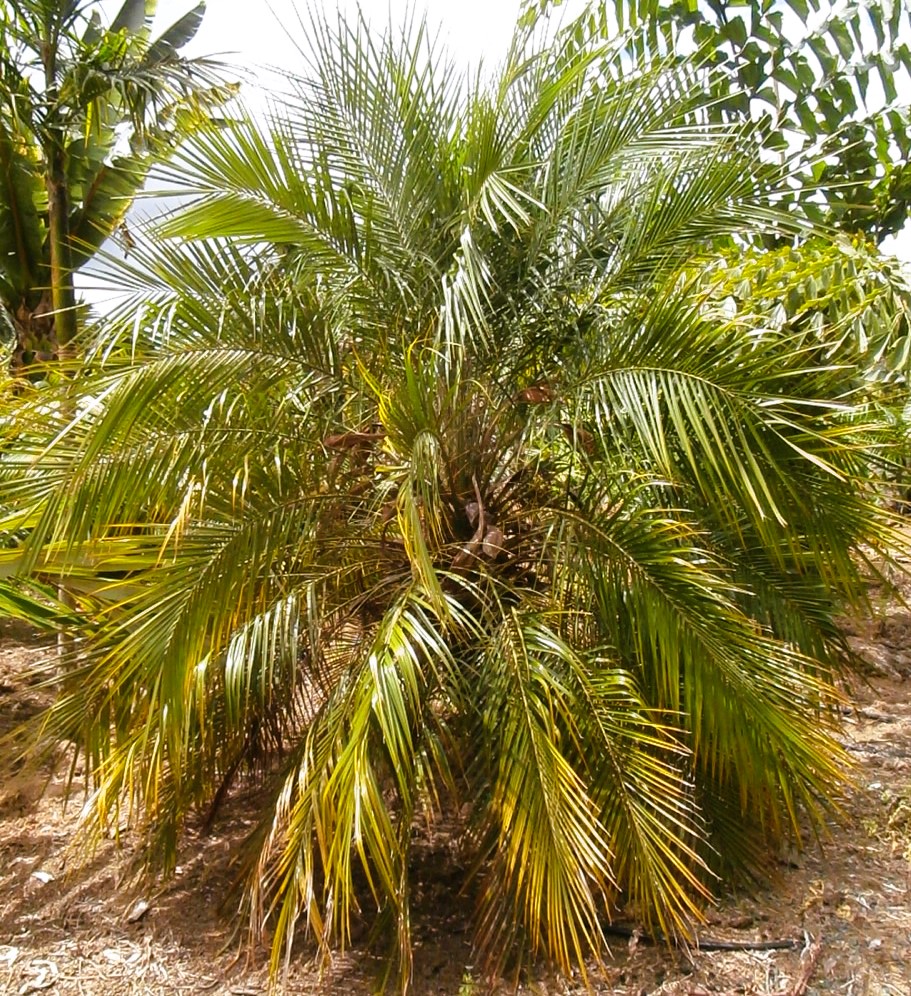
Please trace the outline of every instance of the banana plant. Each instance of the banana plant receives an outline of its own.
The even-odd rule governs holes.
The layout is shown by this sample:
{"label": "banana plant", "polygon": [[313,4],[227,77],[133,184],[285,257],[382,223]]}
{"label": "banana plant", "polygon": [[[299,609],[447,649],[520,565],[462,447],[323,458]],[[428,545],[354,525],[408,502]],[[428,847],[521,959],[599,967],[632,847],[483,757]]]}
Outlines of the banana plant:
{"label": "banana plant", "polygon": [[0,9],[0,314],[12,342],[11,368],[38,378],[49,361],[72,358],[77,327],[77,306],[73,275],[124,222],[124,216],[153,163],[162,159],[232,91],[220,82],[218,66],[205,60],[188,60],[179,50],[195,36],[205,10],[201,2],[155,39],[150,36],[155,0],[127,0],[109,25],[104,24],[97,3],[80,0],[23,0]]}

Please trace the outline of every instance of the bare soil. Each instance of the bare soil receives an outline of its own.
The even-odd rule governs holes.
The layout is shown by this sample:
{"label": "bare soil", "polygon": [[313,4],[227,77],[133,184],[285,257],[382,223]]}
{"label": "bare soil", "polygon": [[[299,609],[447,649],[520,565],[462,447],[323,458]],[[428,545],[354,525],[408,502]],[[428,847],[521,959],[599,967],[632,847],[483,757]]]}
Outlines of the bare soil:
{"label": "bare soil", "polygon": [[[618,937],[604,971],[590,979],[596,993],[630,996],[713,996],[717,994],[808,996],[911,996],[911,611],[885,599],[876,619],[848,627],[852,642],[870,663],[869,683],[859,682],[845,715],[844,740],[858,764],[843,816],[819,849],[783,854],[769,884],[755,894],[729,895],[712,912],[701,936],[715,940],[739,941],[798,940],[799,947],[791,950],[671,951]],[[86,865],[74,863],[71,850],[81,799],[63,805],[63,773],[41,778],[19,774],[0,779],[0,994],[199,994],[251,996],[269,991],[265,951],[239,956],[230,916],[220,905],[232,876],[227,857],[232,842],[250,826],[254,800],[237,799],[210,836],[188,839],[174,880],[138,895],[119,888],[134,843],[106,841]],[[462,996],[515,989],[515,981],[490,985],[471,966],[467,910],[454,901],[444,834],[428,849],[432,864],[418,889],[414,993]],[[46,694],[22,677],[40,656],[53,650],[24,630],[7,627],[0,632],[0,734],[42,708]],[[287,993],[353,996],[372,992],[378,968],[376,957],[357,946],[320,968],[304,948],[289,969]],[[518,980],[518,993],[552,996],[585,992],[582,980],[557,980],[543,970]]]}

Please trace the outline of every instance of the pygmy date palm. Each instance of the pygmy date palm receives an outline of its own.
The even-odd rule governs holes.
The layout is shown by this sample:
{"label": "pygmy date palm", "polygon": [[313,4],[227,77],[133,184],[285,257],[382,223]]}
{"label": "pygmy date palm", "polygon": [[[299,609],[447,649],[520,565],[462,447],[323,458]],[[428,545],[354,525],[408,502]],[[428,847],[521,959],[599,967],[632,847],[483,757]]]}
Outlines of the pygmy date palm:
{"label": "pygmy date palm", "polygon": [[80,745],[92,787],[87,819],[99,828],[128,810],[147,839],[150,862],[172,866],[183,826],[213,818],[239,778],[260,779],[271,795],[246,850],[246,905],[254,932],[270,931],[276,969],[301,929],[327,950],[346,943],[357,915],[386,930],[401,986],[409,980],[413,849],[422,817],[446,820],[471,874],[476,944],[491,964],[542,953],[567,970],[601,950],[603,922],[620,907],[659,934],[688,936],[717,873],[756,867],[764,844],[819,816],[841,781],[842,752],[833,736],[833,681],[849,657],[832,616],[863,593],[851,550],[884,530],[868,490],[864,428],[838,371],[777,330],[730,318],[699,275],[721,241],[794,224],[773,209],[781,172],[759,162],[749,133],[705,124],[698,70],[631,66],[581,28],[545,45],[521,34],[492,83],[462,79],[420,32],[377,40],[363,26],[314,22],[312,64],[265,134],[249,122],[198,137],[176,167],[199,195],[116,270],[126,303],[104,323],[86,375],[58,387],[70,400],[24,399],[8,418],[1,492],[30,536],[5,562],[60,574],[83,608],[82,643],[42,732]]}

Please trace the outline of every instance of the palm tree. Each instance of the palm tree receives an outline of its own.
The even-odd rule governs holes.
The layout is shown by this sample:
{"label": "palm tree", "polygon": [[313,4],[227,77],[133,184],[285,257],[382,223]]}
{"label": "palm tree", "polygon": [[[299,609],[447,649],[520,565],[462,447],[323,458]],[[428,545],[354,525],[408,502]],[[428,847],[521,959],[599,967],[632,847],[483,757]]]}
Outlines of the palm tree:
{"label": "palm tree", "polygon": [[196,34],[206,4],[199,4],[153,41],[150,37],[153,0],[127,0],[108,28],[103,26],[96,3],[78,0],[21,0],[0,10],[0,185],[0,315],[14,337],[12,369],[21,372],[36,363],[69,355],[77,324],[73,275],[123,223],[124,215],[152,165],[204,119],[206,110],[225,97],[229,88],[216,86],[215,65],[181,58],[178,50]]}
{"label": "palm tree", "polygon": [[[411,955],[411,879],[418,818],[446,819],[472,872],[477,947],[492,968],[543,953],[566,971],[602,951],[604,918],[621,907],[664,937],[690,936],[716,876],[759,868],[767,843],[821,818],[843,778],[833,683],[851,660],[834,615],[864,600],[858,545],[885,541],[866,453],[876,431],[843,391],[843,371],[814,357],[786,331],[731,317],[702,274],[731,236],[801,229],[772,205],[786,177],[760,161],[748,131],[705,123],[701,75],[681,66],[636,67],[581,26],[548,45],[521,31],[493,83],[461,78],[420,27],[375,39],[363,24],[313,22],[313,65],[265,133],[249,122],[199,135],[173,167],[199,196],[112,270],[127,298],[98,332],[85,375],[6,412],[0,495],[28,539],[0,560],[11,571],[56,572],[80,599],[83,641],[40,732],[48,744],[68,737],[83,751],[92,790],[87,821],[98,830],[127,809],[145,836],[149,867],[171,869],[183,827],[212,822],[238,778],[262,782],[270,796],[246,849],[246,907],[254,934],[270,931],[276,972],[302,927],[325,949],[346,944],[358,916],[389,938],[397,985],[407,989]],[[74,408],[53,405],[59,388]]]}

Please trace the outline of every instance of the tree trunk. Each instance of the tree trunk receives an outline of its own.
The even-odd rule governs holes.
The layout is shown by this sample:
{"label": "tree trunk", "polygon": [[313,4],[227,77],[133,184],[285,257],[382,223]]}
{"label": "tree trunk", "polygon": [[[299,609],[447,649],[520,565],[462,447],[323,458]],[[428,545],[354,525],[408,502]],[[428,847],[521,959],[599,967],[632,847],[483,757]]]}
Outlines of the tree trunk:
{"label": "tree trunk", "polygon": [[[59,122],[52,121],[47,129],[45,151],[47,168],[48,218],[48,238],[50,254],[49,281],[53,317],[56,360],[65,362],[73,359],[76,333],[76,306],[69,224],[69,192],[66,173],[66,134]],[[48,21],[48,41],[45,51],[46,94],[54,101],[57,96],[56,37]],[[58,634],[58,656],[62,659],[72,659],[75,654],[75,643],[71,635],[63,629]],[[74,607],[74,599],[64,583],[58,586],[58,597],[65,606]]]}
{"label": "tree trunk", "polygon": [[[47,160],[50,167],[47,180],[48,200],[48,234],[50,253],[50,285],[56,349],[54,358],[65,363],[75,358],[76,309],[69,227],[69,199],[65,171],[65,156],[62,135],[60,141],[47,148]],[[58,655],[62,658],[71,658],[75,651],[75,643],[70,635],[62,630],[58,635]],[[76,604],[66,585],[58,585],[58,596],[63,604],[71,608]]]}
{"label": "tree trunk", "polygon": [[53,12],[49,9],[46,16],[43,56],[45,79],[45,94],[50,110],[44,134],[44,148],[48,202],[49,286],[54,317],[57,360],[71,359],[76,330],[75,295],[69,225],[69,192],[66,167],[66,129],[56,106],[59,94],[57,55],[60,28],[59,11]]}
{"label": "tree trunk", "polygon": [[50,280],[51,300],[54,314],[56,359],[64,361],[74,358],[74,342],[76,334],[76,303],[73,277],[69,227],[69,200],[65,169],[65,156],[61,141],[47,150],[49,169],[47,184],[48,196],[48,235],[50,254]]}
{"label": "tree trunk", "polygon": [[35,365],[55,361],[58,357],[57,331],[50,288],[41,293],[38,303],[31,307],[26,301],[21,301],[15,311],[8,315],[15,333],[15,343],[10,362],[10,371],[14,377],[33,377],[32,369]]}

